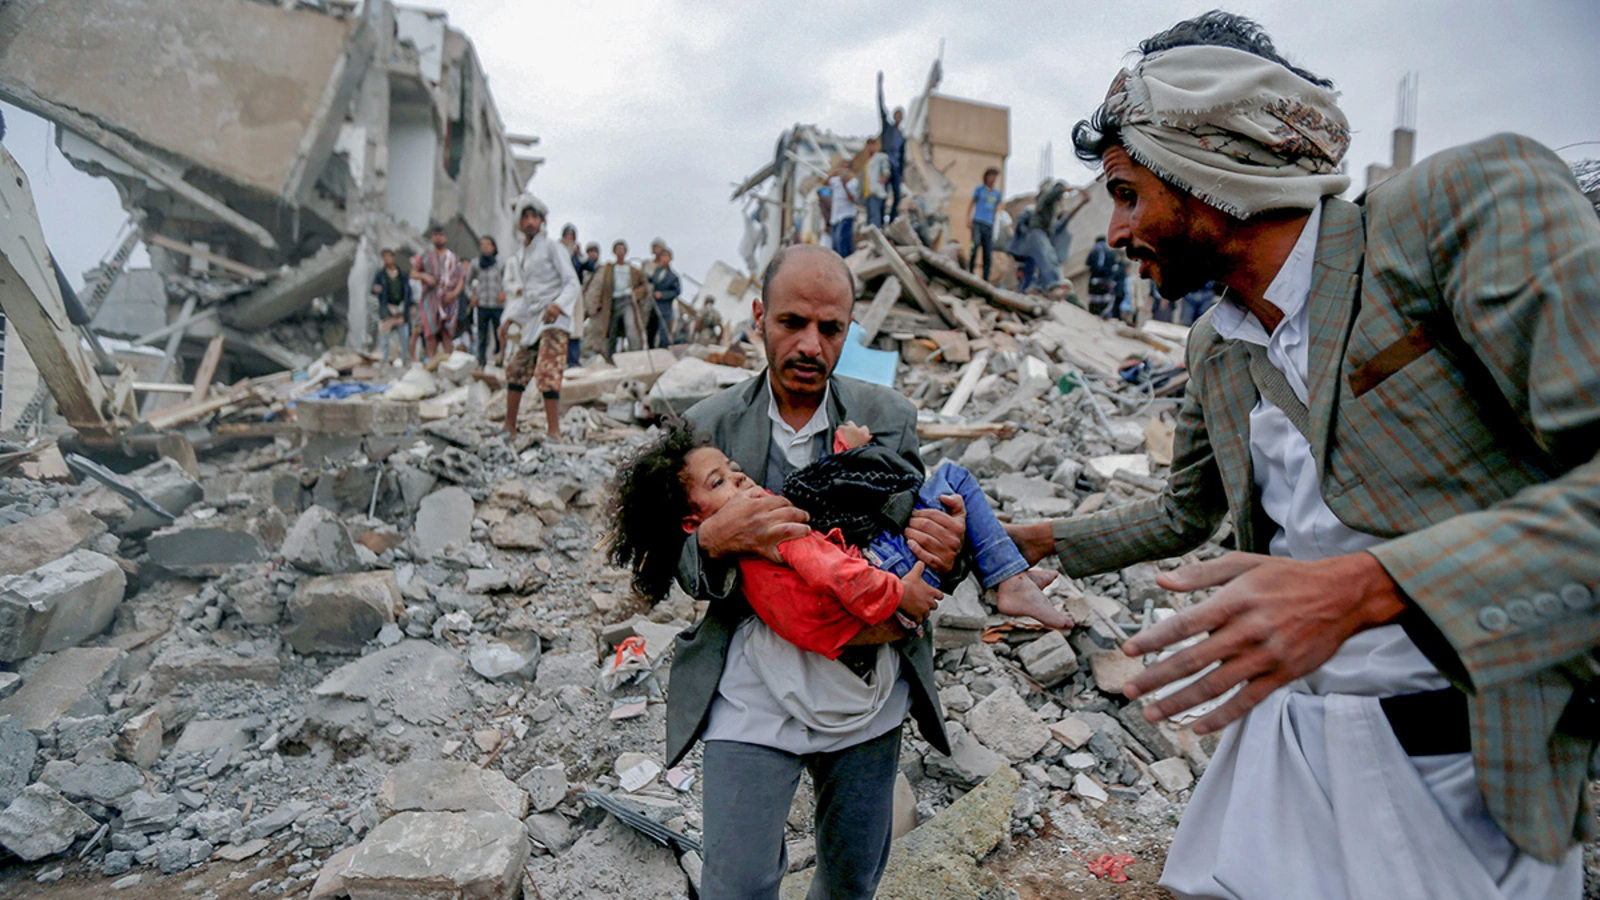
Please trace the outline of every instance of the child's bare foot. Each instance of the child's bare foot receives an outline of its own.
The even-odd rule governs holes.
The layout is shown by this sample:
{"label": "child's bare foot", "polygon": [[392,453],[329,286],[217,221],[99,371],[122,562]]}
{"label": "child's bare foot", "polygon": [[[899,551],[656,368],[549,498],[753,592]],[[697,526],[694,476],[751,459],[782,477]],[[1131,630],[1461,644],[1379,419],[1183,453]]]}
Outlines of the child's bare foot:
{"label": "child's bare foot", "polygon": [[1042,590],[1055,582],[1059,574],[1057,571],[1039,568],[1033,568],[1026,571],[1026,575],[1030,577],[1037,586]]}
{"label": "child's bare foot", "polygon": [[1070,616],[1055,607],[1043,593],[1040,586],[1030,572],[1024,572],[1000,582],[996,590],[998,610],[1004,615],[1032,617],[1048,627],[1058,629],[1071,628],[1074,623]]}

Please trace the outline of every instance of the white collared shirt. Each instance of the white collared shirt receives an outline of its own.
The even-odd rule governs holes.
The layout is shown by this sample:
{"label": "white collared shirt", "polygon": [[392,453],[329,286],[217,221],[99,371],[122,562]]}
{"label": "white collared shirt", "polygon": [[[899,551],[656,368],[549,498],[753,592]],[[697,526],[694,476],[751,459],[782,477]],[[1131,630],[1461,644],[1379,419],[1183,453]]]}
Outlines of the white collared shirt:
{"label": "white collared shirt", "polygon": [[797,431],[783,419],[769,382],[767,394],[769,398],[768,414],[773,426],[772,439],[783,452],[790,465],[796,469],[802,468],[815,461],[814,443],[813,439],[817,434],[827,431],[829,427],[827,412],[831,398],[831,385],[827,386],[822,400],[808,422]]}
{"label": "white collared shirt", "polygon": [[[1280,526],[1269,544],[1272,555],[1310,561],[1364,550],[1381,542],[1381,538],[1355,531],[1338,520],[1321,496],[1319,475],[1310,444],[1283,412],[1262,396],[1250,414],[1250,443],[1255,485],[1260,489],[1262,509]],[[1281,371],[1298,398],[1309,406],[1308,367],[1310,310],[1307,302],[1313,281],[1316,241],[1321,215],[1320,205],[1313,211],[1293,249],[1262,297],[1283,312],[1283,319],[1270,337],[1256,316],[1231,299],[1224,298],[1213,314],[1212,323],[1221,337],[1265,346],[1270,364]]]}

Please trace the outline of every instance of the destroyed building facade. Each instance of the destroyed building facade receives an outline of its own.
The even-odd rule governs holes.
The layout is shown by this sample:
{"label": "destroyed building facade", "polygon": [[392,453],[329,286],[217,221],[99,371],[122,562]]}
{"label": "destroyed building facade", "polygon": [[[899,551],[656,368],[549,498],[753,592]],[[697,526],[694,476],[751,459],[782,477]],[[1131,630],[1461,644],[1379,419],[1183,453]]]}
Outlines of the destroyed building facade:
{"label": "destroyed building facade", "polygon": [[[97,331],[145,345],[171,345],[141,376],[176,371],[173,357],[196,369],[212,337],[225,336],[224,377],[305,365],[323,345],[369,346],[377,323],[368,283],[384,247],[420,248],[429,225],[442,223],[457,253],[472,253],[478,235],[509,235],[511,203],[542,162],[523,150],[537,139],[507,134],[472,43],[439,12],[372,0],[362,3],[285,4],[230,0],[23,0],[0,7],[0,98],[56,123],[57,147],[77,168],[112,180],[131,219],[126,238],[84,288]],[[269,329],[314,307],[323,314],[308,346],[279,346]],[[142,239],[149,250],[154,271],[112,292],[128,253]],[[163,307],[167,321],[152,331],[136,310],[104,308],[107,300]],[[3,425],[17,425],[29,392],[5,390]],[[7,344],[7,375],[27,366]]]}

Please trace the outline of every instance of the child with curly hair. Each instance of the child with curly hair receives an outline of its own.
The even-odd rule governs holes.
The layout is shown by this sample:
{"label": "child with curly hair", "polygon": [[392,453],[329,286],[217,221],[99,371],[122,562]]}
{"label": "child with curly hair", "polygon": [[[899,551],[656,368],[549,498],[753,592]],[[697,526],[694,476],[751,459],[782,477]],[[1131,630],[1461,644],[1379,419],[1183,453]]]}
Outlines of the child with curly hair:
{"label": "child with curly hair", "polygon": [[[833,659],[865,630],[885,625],[899,613],[913,627],[938,605],[937,581],[913,556],[900,531],[913,508],[937,505],[940,494],[959,493],[967,503],[968,553],[986,588],[996,588],[1001,612],[1032,616],[1052,627],[1067,627],[1072,621],[1051,605],[968,471],[947,462],[926,481],[903,460],[871,441],[869,430],[849,422],[835,432],[834,454],[788,476],[783,495],[811,514],[811,534],[778,546],[784,565],[757,556],[738,559],[744,597],[760,620],[793,646]],[[675,426],[621,468],[612,510],[611,562],[633,571],[635,589],[648,600],[659,600],[670,590],[684,539],[731,499],[758,486],[718,449],[699,439],[688,426]]]}

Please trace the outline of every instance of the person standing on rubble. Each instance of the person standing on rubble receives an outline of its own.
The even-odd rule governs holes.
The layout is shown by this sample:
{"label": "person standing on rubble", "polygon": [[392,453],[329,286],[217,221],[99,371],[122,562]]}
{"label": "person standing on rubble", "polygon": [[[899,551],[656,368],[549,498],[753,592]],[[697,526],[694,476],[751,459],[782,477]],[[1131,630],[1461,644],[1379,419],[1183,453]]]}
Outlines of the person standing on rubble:
{"label": "person standing on rubble", "polygon": [[560,440],[559,403],[569,338],[580,291],[569,253],[557,242],[550,240],[543,230],[549,212],[542,202],[529,193],[522,194],[514,207],[523,242],[506,269],[506,291],[508,300],[500,335],[503,343],[512,323],[520,327],[520,341],[506,367],[506,431],[511,441],[517,438],[517,421],[524,390],[531,381],[544,401],[548,436],[552,440]]}
{"label": "person standing on rubble", "polygon": [[883,87],[883,72],[879,71],[877,77],[877,98],[880,116],[880,142],[883,152],[888,156],[889,170],[889,192],[892,198],[888,210],[888,221],[892,223],[898,216],[901,199],[901,188],[904,172],[905,140],[901,127],[904,117],[904,108],[896,107],[891,115],[886,106]]}
{"label": "person standing on rubble", "polygon": [[1224,298],[1194,325],[1188,341],[1189,392],[1179,412],[1171,477],[1162,496],[1100,514],[1011,529],[1030,561],[1056,551],[1067,574],[1082,576],[1192,551],[1230,515],[1237,552],[1160,575],[1166,590],[1218,592],[1128,640],[1123,651],[1137,657],[1204,637],[1131,678],[1126,690],[1155,722],[1215,699],[1194,732],[1223,734],[1172,841],[1161,883],[1185,898],[1577,898],[1582,894],[1588,765],[1600,736],[1600,615],[1600,233],[1600,222],[1559,157],[1529,139],[1505,133],[1434,155],[1367,192],[1358,204],[1339,199],[1350,132],[1329,82],[1286,62],[1257,23],[1214,11],[1150,37],[1073,139],[1080,157],[1102,164],[1114,208],[1109,234],[1171,298],[1216,280]]}
{"label": "person standing on rubble", "polygon": [[643,349],[642,329],[645,317],[641,315],[641,305],[649,291],[649,283],[642,272],[627,261],[628,244],[619,238],[613,245],[615,260],[602,265],[591,283],[591,301],[587,308],[593,323],[587,332],[600,347],[599,351],[607,363],[612,363],[619,339],[625,350]]}
{"label": "person standing on rubble", "polygon": [[396,355],[397,362],[403,357],[405,364],[411,363],[411,331],[410,324],[414,303],[409,276],[398,268],[395,251],[385,248],[381,253],[382,265],[374,277],[371,293],[377,297],[380,311],[378,330],[378,339],[380,351],[380,367],[387,366],[389,347],[393,338],[398,338],[400,348]]}
{"label": "person standing on rubble", "polygon": [[[805,514],[777,494],[787,474],[831,452],[831,435],[846,421],[871,423],[874,439],[921,473],[914,407],[894,390],[832,374],[846,339],[854,294],[851,275],[839,255],[814,245],[792,245],[775,253],[762,278],[762,299],[752,303],[755,322],[770,364],[760,376],[711,396],[688,410],[687,418],[760,486],[730,500],[689,535],[680,556],[678,583],[693,596],[710,602],[706,616],[676,639],[668,696],[666,748],[669,765],[677,765],[698,738],[704,741],[704,866],[700,895],[705,900],[775,898],[786,869],[784,826],[802,769],[810,772],[815,790],[817,864],[811,897],[872,898],[888,857],[902,724],[909,710],[928,742],[941,752],[950,752],[933,676],[931,628],[916,637],[882,625],[845,652],[856,660],[875,657],[875,645],[891,641],[896,672],[890,698],[870,723],[844,734],[820,734],[786,713],[756,675],[735,631],[751,610],[738,589],[736,556],[754,554],[779,562],[778,544],[809,534]],[[951,575],[965,535],[964,509],[958,496],[940,498],[952,511],[917,510],[904,534],[928,571]]]}
{"label": "person standing on rubble", "polygon": [[498,256],[498,247],[493,237],[485,235],[479,238],[480,256],[471,266],[468,277],[468,294],[471,306],[477,316],[477,356],[480,367],[488,366],[490,340],[494,338],[495,348],[491,358],[499,361],[504,352],[504,345],[499,339],[499,331],[506,300],[504,285],[505,264]]}
{"label": "person standing on rubble", "polygon": [[676,273],[671,269],[672,251],[663,244],[654,253],[655,268],[649,275],[650,289],[653,302],[648,325],[648,333],[652,347],[668,347],[672,344],[671,331],[677,299],[681,292],[681,283]]}
{"label": "person standing on rubble", "polygon": [[885,222],[885,207],[889,192],[890,163],[888,155],[882,152],[880,138],[872,138],[867,141],[866,152],[868,160],[865,170],[865,178],[862,190],[865,204],[868,224],[882,228]]}
{"label": "person standing on rubble", "polygon": [[723,324],[722,319],[715,307],[713,298],[708,296],[703,301],[702,308],[696,317],[693,332],[695,342],[702,345],[716,345],[721,338],[723,331]]}
{"label": "person standing on rubble", "polygon": [[444,227],[435,224],[430,230],[431,247],[415,258],[412,267],[414,276],[424,287],[419,306],[425,353],[431,360],[442,348],[448,352],[453,344],[459,322],[457,304],[465,286],[461,261],[447,245],[448,241]]}
{"label": "person standing on rubble", "polygon": [[854,251],[854,228],[857,212],[857,202],[860,192],[860,181],[852,175],[847,163],[841,162],[834,169],[829,180],[831,195],[830,216],[830,236],[833,249],[842,256],[850,256]]}
{"label": "person standing on rubble", "polygon": [[1000,173],[998,168],[990,167],[985,171],[981,185],[975,187],[969,205],[967,224],[972,237],[967,271],[973,273],[980,248],[984,258],[982,270],[983,280],[988,281],[991,273],[995,214],[1002,196],[995,186]]}

